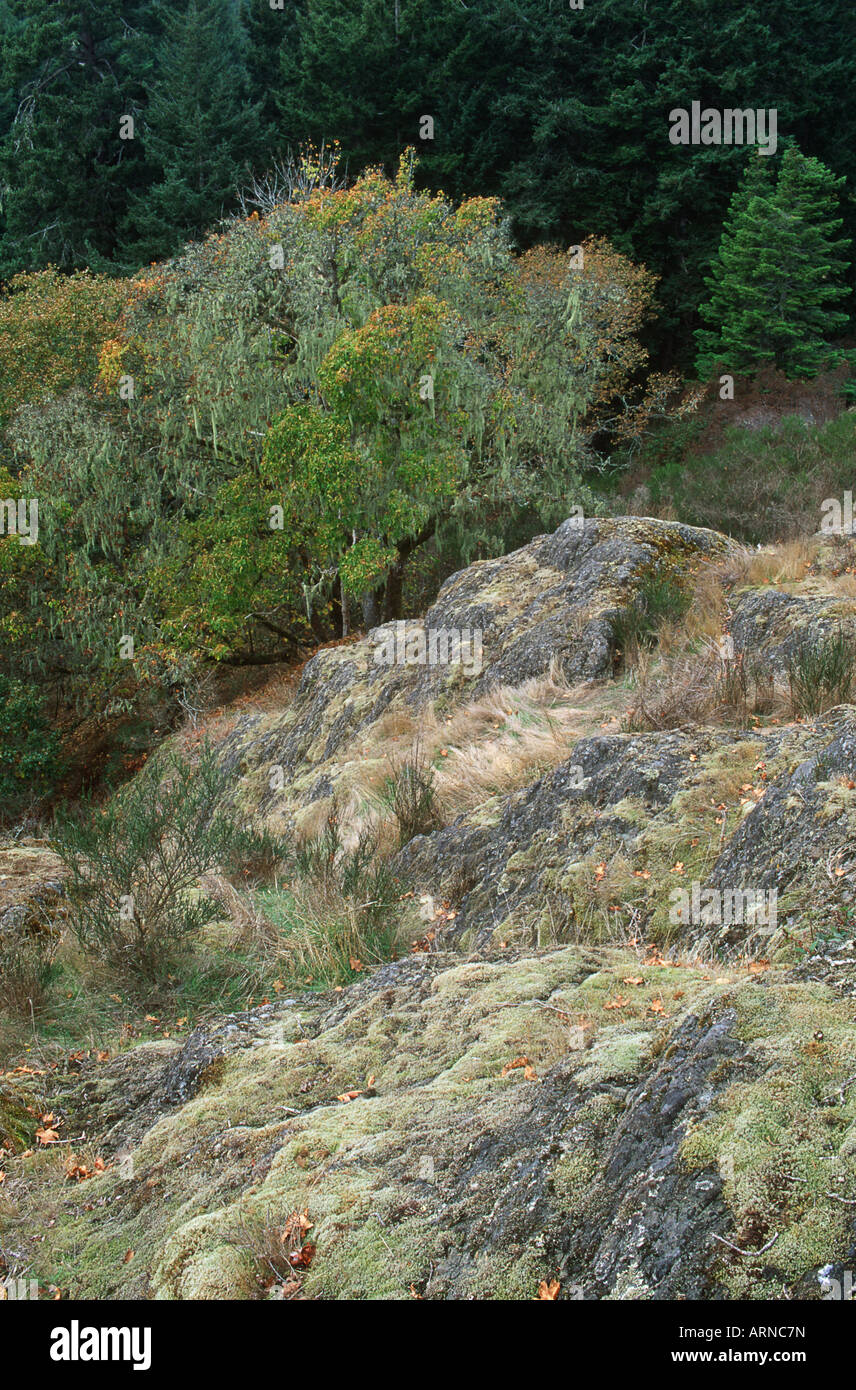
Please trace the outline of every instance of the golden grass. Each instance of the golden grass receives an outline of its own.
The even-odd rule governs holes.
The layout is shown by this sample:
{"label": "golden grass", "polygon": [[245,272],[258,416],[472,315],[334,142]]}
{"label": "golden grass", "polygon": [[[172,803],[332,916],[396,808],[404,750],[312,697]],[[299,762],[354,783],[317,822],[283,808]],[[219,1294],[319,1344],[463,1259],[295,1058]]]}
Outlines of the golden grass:
{"label": "golden grass", "polygon": [[779,586],[790,583],[798,583],[805,579],[816,557],[821,541],[816,537],[794,539],[774,547],[765,547],[759,550],[745,552],[746,560],[737,582],[740,586],[757,587],[765,585]]}
{"label": "golden grass", "polygon": [[[437,809],[444,824],[479,807],[492,798],[524,787],[568,758],[575,743],[606,721],[614,725],[615,691],[605,701],[603,686],[569,686],[556,660],[547,673],[515,687],[499,687],[443,716],[429,707],[414,714],[400,706],[386,712],[356,746],[337,783],[338,813],[346,843],[353,844],[367,828],[378,838],[381,850],[394,847],[395,825],[386,797],[387,780],[419,744],[423,757],[434,767]],[[329,798],[307,807],[299,822],[299,836],[309,838],[319,833],[330,810]]]}
{"label": "golden grass", "polygon": [[837,576],[829,577],[826,582],[831,593],[835,596],[856,599],[856,573],[844,573]]}

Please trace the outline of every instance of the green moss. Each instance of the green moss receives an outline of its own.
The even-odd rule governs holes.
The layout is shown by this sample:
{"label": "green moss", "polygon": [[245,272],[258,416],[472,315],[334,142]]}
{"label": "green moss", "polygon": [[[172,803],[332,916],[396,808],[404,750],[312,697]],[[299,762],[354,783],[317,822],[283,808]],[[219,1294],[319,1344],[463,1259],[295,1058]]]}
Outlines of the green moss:
{"label": "green moss", "polygon": [[843,1103],[835,1090],[856,1065],[856,1041],[851,1012],[841,1000],[819,986],[779,985],[775,990],[747,983],[735,995],[736,1033],[751,1045],[756,1079],[735,1081],[720,1097],[711,1116],[689,1131],[682,1148],[682,1162],[693,1171],[716,1168],[724,1178],[724,1194],[735,1224],[729,1238],[747,1252],[777,1237],[763,1264],[776,1267],[776,1280],[759,1280],[759,1267],[754,1260],[722,1254],[718,1274],[729,1298],[780,1297],[782,1285],[797,1281],[809,1270],[845,1256],[852,1238],[850,1208],[837,1198],[856,1198],[856,1172],[848,1147],[856,1114],[856,1098],[851,1087]]}
{"label": "green moss", "polygon": [[44,1102],[31,1092],[9,1080],[0,1080],[0,1148],[5,1148],[16,1154],[29,1148],[35,1143],[35,1132],[40,1123],[39,1117],[44,1108]]}

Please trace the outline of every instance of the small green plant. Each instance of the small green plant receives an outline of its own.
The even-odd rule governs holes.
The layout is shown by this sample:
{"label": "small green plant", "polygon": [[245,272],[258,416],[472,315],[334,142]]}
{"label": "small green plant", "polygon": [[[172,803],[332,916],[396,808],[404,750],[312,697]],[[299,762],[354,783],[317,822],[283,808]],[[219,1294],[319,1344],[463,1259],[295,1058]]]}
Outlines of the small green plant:
{"label": "small green plant", "polygon": [[336,803],[321,833],[299,845],[293,854],[291,879],[287,889],[263,890],[257,896],[262,912],[279,929],[282,973],[294,982],[328,987],[350,982],[365,969],[393,957],[401,923],[401,887],[387,860],[377,855],[375,841],[367,831],[360,834],[354,846],[346,847],[341,838]]}
{"label": "small green plant", "polygon": [[44,714],[39,693],[36,687],[0,674],[0,810],[13,814],[29,802],[33,802],[50,787],[60,770],[60,741]]}
{"label": "small green plant", "polygon": [[856,640],[840,626],[835,632],[801,640],[794,647],[787,657],[787,668],[793,712],[795,716],[813,716],[851,700],[856,682]]}
{"label": "small green plant", "polygon": [[55,972],[55,961],[61,938],[59,933],[46,924],[27,921],[18,926],[0,927],[0,1006],[11,1014],[36,1016],[43,1010]]}
{"label": "small green plant", "polygon": [[395,817],[398,826],[399,842],[401,848],[417,835],[426,835],[439,827],[440,817],[437,802],[434,769],[424,752],[421,742],[418,738],[404,759],[392,765],[390,774],[386,780],[384,799]]}
{"label": "small green plant", "polygon": [[206,742],[194,766],[174,753],[155,758],[101,809],[89,803],[81,815],[60,814],[53,846],[68,868],[72,929],[86,952],[97,956],[133,986],[161,984],[191,947],[201,928],[221,914],[220,904],[198,886],[202,875],[218,867],[237,874],[250,858],[269,860],[274,852],[269,838],[237,823],[221,803],[229,781],[213,749]]}
{"label": "small green plant", "polygon": [[644,579],[632,603],[616,615],[612,623],[616,652],[625,665],[632,662],[642,649],[656,646],[658,631],[665,622],[679,622],[688,610],[691,598],[684,586],[670,576],[651,573]]}

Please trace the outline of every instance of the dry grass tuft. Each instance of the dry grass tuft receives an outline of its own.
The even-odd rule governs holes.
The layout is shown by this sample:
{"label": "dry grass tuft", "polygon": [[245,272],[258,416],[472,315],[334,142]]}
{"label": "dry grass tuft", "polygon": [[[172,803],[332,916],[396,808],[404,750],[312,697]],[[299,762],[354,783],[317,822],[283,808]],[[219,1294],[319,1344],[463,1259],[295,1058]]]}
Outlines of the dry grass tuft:
{"label": "dry grass tuft", "polygon": [[[340,776],[336,787],[344,840],[352,846],[367,829],[378,839],[380,851],[394,848],[398,839],[397,822],[390,800],[391,770],[410,764],[417,749],[420,761],[433,769],[434,802],[440,823],[446,823],[496,797],[524,786],[567,759],[576,741],[586,732],[592,721],[586,707],[593,688],[568,686],[557,660],[549,671],[516,687],[499,687],[443,717],[428,707],[417,716],[400,707],[387,712],[371,729]],[[302,840],[319,834],[330,811],[330,798],[313,803],[300,817],[298,834]]]}
{"label": "dry grass tuft", "polygon": [[219,873],[209,872],[200,880],[203,891],[221,905],[232,930],[229,945],[233,948],[251,948],[265,954],[276,944],[277,932],[255,905],[251,897],[239,892],[229,880]]}
{"label": "dry grass tuft", "polygon": [[805,579],[816,557],[821,542],[815,537],[793,539],[775,547],[765,547],[759,550],[745,552],[745,563],[737,579],[739,585],[750,587],[796,583]]}

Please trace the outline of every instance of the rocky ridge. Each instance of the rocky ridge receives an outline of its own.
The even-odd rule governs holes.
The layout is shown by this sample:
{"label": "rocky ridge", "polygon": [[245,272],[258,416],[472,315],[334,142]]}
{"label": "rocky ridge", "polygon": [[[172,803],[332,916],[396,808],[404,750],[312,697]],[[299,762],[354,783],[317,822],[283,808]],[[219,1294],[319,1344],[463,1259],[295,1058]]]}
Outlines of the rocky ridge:
{"label": "rocky ridge", "polygon": [[[324,1298],[533,1298],[544,1280],[569,1299],[786,1299],[822,1297],[821,1270],[851,1268],[856,1257],[856,710],[843,705],[816,718],[631,731],[615,713],[621,622],[651,573],[696,585],[707,564],[728,561],[734,547],[713,533],[644,518],[567,524],[506,559],[478,564],[447,581],[424,626],[483,629],[485,662],[480,673],[375,664],[376,635],[317,654],[287,710],[243,717],[222,744],[236,802],[289,832],[326,810],[334,793],[356,805],[357,776],[381,770],[395,719],[409,736],[430,718],[455,733],[465,712],[553,673],[591,715],[550,760],[402,847],[397,866],[426,899],[452,905],[429,949],[406,953],[339,993],[298,995],[101,1061],[88,1058],[64,1076],[0,1078],[0,1142],[11,1150],[0,1198],[3,1249],[46,1283],[82,1297],[125,1298],[319,1297]],[[855,557],[844,546],[820,555],[805,582],[731,593],[734,646],[775,666],[800,619],[853,623],[856,604],[834,582]],[[675,920],[675,892],[696,882],[715,890],[776,889],[776,923]],[[106,1170],[79,1184],[67,1182],[52,1155],[32,1152],[35,1114],[48,1105],[101,1156]],[[306,1211],[316,1256],[298,1279],[270,1285],[264,1253],[291,1213]],[[271,791],[270,766],[285,769],[284,789]]]}

